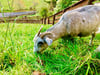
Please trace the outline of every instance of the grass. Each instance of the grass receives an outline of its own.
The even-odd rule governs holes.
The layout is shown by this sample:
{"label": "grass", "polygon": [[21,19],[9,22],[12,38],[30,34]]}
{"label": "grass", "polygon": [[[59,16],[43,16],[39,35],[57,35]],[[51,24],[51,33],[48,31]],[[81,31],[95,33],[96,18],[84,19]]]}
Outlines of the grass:
{"label": "grass", "polygon": [[[31,6],[33,8],[35,8],[33,7],[39,3],[39,0],[33,0],[35,1],[31,0],[0,0],[0,8],[2,7],[4,10],[4,12],[12,12],[12,10],[15,11],[13,10],[18,10],[23,9],[30,10]],[[0,10],[0,11],[1,11],[2,10]]]}
{"label": "grass", "polygon": [[[10,23],[2,23],[4,24],[0,24],[0,62],[0,75],[33,75],[31,74],[35,71],[38,71],[44,73],[54,75],[89,75],[99,75],[100,73],[100,53],[95,53],[94,51],[99,44],[100,46],[100,34],[97,34],[95,39],[94,40],[94,44],[92,47],[88,46],[89,40],[90,40],[90,36],[88,37],[80,38],[78,37],[74,38],[74,42],[73,42],[70,40],[65,40],[61,39],[61,38],[56,41],[49,47],[43,52],[38,54],[33,54],[33,49],[34,45],[33,41],[32,41],[35,35],[38,31],[41,26],[42,25],[36,24],[20,24],[14,23],[16,24]],[[52,26],[50,25],[44,25],[42,32],[47,31],[45,30]]]}

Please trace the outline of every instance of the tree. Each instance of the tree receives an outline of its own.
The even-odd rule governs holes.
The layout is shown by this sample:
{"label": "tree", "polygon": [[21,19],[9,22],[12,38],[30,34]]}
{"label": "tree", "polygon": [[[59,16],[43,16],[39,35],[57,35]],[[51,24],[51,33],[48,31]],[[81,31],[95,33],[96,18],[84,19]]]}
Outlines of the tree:
{"label": "tree", "polygon": [[42,18],[46,18],[48,16],[49,6],[47,3],[43,2],[42,2],[37,6],[36,10],[38,11],[40,17],[41,16]]}
{"label": "tree", "polygon": [[60,11],[69,6],[73,4],[73,1],[80,1],[78,0],[58,0],[55,8],[54,7],[54,11],[55,13]]}
{"label": "tree", "polygon": [[53,10],[56,6],[56,4],[57,0],[44,0],[44,2],[48,3],[50,6],[50,10],[52,10],[53,12]]}

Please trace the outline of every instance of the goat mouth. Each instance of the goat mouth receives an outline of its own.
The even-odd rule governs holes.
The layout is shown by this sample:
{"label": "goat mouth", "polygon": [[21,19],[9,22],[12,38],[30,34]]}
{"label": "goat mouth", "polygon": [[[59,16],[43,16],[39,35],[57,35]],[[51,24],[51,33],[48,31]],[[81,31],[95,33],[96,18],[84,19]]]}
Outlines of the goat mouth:
{"label": "goat mouth", "polygon": [[37,53],[40,53],[38,50]]}
{"label": "goat mouth", "polygon": [[40,51],[34,51],[34,55],[36,53],[40,53]]}

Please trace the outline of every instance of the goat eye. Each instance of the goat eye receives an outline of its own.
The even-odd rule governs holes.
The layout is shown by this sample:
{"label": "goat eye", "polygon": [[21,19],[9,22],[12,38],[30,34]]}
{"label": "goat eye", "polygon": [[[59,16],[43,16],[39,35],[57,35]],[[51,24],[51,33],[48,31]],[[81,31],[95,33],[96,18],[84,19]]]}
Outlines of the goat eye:
{"label": "goat eye", "polygon": [[39,46],[43,45],[43,42],[39,42],[38,45]]}

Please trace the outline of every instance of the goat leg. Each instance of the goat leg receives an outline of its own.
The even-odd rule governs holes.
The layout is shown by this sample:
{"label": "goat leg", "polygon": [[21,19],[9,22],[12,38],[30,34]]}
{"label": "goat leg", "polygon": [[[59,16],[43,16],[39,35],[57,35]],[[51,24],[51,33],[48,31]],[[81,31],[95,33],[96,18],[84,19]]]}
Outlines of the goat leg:
{"label": "goat leg", "polygon": [[92,35],[89,45],[90,46],[94,45],[93,44],[93,40],[96,34],[95,33],[94,31],[92,34]]}

